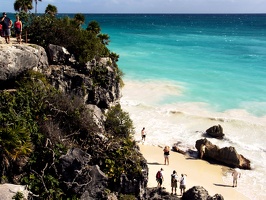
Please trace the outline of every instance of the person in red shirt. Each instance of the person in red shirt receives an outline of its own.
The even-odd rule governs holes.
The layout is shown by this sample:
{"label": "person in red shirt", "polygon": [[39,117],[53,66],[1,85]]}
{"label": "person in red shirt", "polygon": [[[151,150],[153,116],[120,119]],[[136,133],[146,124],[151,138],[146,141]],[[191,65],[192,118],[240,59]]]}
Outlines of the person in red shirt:
{"label": "person in red shirt", "polygon": [[21,22],[19,17],[17,14],[16,19],[16,20],[14,24],[15,32],[17,38],[17,42],[20,44],[21,44],[21,40],[22,28],[22,22]]}

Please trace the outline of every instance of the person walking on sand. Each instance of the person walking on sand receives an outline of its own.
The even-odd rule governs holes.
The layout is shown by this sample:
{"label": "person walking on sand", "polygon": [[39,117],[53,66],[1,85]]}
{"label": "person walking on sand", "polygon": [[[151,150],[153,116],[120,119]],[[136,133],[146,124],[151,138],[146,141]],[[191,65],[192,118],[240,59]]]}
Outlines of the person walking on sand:
{"label": "person walking on sand", "polygon": [[164,154],[164,160],[165,166],[166,164],[169,165],[169,161],[170,151],[170,147],[169,146],[165,146],[163,150]]}
{"label": "person walking on sand", "polygon": [[145,127],[143,127],[142,131],[141,129],[141,133],[142,143],[146,142],[145,141],[146,135]]}
{"label": "person walking on sand", "polygon": [[188,175],[185,174],[181,174],[180,183],[180,192],[182,197],[184,192],[185,192],[186,186],[186,177],[184,177]]}
{"label": "person walking on sand", "polygon": [[174,191],[174,195],[176,195],[177,184],[178,180],[178,175],[177,175],[175,170],[174,170],[172,175],[171,173],[171,193],[172,195]]}
{"label": "person walking on sand", "polygon": [[241,173],[239,169],[237,168],[235,168],[232,173],[233,179],[233,186],[231,187],[237,187],[237,179],[241,177]]}
{"label": "person walking on sand", "polygon": [[10,40],[11,30],[10,30],[12,26],[12,20],[11,20],[8,18],[6,13],[4,11],[3,16],[0,21],[2,25],[3,35],[5,38],[6,43],[9,44],[10,42]]}
{"label": "person walking on sand", "polygon": [[21,22],[19,17],[17,14],[16,19],[16,20],[14,24],[15,32],[17,38],[17,42],[20,44],[21,44],[21,40],[22,28],[22,22]]}
{"label": "person walking on sand", "polygon": [[157,187],[161,187],[164,179],[163,172],[163,168],[162,168],[157,172],[156,176],[156,180],[158,184]]}

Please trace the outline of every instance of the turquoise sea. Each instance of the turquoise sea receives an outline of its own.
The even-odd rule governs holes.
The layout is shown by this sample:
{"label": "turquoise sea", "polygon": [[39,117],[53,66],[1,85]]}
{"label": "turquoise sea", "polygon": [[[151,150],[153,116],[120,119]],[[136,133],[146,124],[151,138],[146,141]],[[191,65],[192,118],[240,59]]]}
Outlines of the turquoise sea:
{"label": "turquoise sea", "polygon": [[205,103],[212,109],[216,111],[224,111],[230,109],[243,109],[257,116],[261,116],[266,115],[266,25],[266,15],[207,15],[169,14],[165,15],[159,14],[112,14],[110,15],[86,15],[87,20],[85,28],[90,20],[97,20],[102,28],[102,32],[107,34],[111,37],[110,49],[119,54],[120,58],[118,64],[125,74],[125,78],[137,80],[163,80],[179,82],[184,88],[180,97],[170,96],[164,99],[161,103],[186,102],[201,102]]}
{"label": "turquoise sea", "polygon": [[[226,139],[220,140],[207,138],[220,147],[229,146],[235,147],[236,151],[252,161],[252,170],[241,170],[242,176],[236,189],[253,200],[259,200],[266,199],[266,149],[265,145],[266,137],[266,14],[125,14],[86,14],[86,22],[83,27],[85,28],[90,21],[94,20],[98,21],[102,29],[102,33],[109,34],[111,42],[108,48],[120,55],[118,64],[124,73],[125,86],[122,91],[121,106],[130,114],[136,129],[135,139],[139,141],[141,128],[146,126],[147,134],[147,144],[164,146],[179,143],[180,148],[196,150],[194,146],[197,139],[204,138],[204,133],[209,127],[219,124],[223,127]],[[224,176],[224,185],[231,185],[233,180],[229,171]]]}

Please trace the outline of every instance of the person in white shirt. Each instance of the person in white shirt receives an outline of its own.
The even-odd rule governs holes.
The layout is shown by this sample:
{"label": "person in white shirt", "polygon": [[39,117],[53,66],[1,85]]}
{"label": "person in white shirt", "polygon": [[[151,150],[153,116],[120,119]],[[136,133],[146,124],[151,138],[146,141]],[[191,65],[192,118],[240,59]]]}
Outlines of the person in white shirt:
{"label": "person in white shirt", "polygon": [[241,177],[241,174],[240,169],[236,168],[235,168],[232,173],[233,179],[233,187],[237,187],[237,179]]}
{"label": "person in white shirt", "polygon": [[184,174],[181,174],[180,183],[180,187],[181,197],[185,191],[186,187],[186,176],[188,175]]}

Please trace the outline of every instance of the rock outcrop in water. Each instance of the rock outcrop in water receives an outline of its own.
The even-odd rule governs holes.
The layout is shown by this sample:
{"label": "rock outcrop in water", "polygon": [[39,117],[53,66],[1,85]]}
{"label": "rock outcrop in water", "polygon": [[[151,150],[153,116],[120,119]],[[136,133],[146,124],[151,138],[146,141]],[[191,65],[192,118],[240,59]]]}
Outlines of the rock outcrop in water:
{"label": "rock outcrop in water", "polygon": [[199,153],[200,151],[201,145],[205,145],[205,152],[203,158],[203,159],[213,161],[213,160],[224,164],[225,165],[231,167],[245,169],[251,169],[250,160],[246,159],[243,155],[237,153],[236,149],[235,148],[231,146],[229,147],[219,148],[218,146],[214,145],[209,141],[206,139],[199,139],[201,140],[197,140],[195,146]]}
{"label": "rock outcrop in water", "polygon": [[210,136],[215,138],[222,139],[224,136],[223,129],[220,124],[218,125],[213,126],[206,130],[206,134]]}

